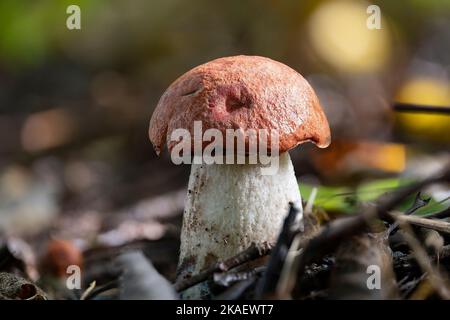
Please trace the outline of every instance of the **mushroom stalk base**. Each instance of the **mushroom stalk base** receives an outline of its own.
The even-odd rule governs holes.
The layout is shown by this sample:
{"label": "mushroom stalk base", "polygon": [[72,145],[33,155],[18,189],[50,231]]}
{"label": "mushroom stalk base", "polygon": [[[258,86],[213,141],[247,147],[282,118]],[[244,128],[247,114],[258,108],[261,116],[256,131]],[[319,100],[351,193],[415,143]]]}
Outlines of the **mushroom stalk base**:
{"label": "mushroom stalk base", "polygon": [[278,172],[273,175],[261,175],[261,164],[232,164],[192,165],[185,208],[181,239],[180,256],[178,268],[178,279],[196,274],[217,262],[235,255],[250,246],[252,242],[260,243],[264,241],[275,242],[285,217],[288,211],[289,202],[302,200],[290,157],[287,152],[280,155]]}

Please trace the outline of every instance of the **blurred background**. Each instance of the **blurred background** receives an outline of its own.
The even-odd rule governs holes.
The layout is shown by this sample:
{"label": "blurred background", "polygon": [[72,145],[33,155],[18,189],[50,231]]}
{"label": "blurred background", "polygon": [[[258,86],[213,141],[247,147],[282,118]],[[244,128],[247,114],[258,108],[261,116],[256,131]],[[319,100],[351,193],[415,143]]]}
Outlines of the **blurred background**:
{"label": "blurred background", "polygon": [[[191,68],[218,57],[241,54],[266,56],[285,63],[301,73],[311,84],[318,95],[332,128],[332,145],[323,151],[305,143],[291,153],[305,198],[313,186],[320,186],[318,198],[328,210],[345,211],[359,200],[369,200],[407,180],[426,176],[448,163],[450,146],[450,116],[443,111],[450,106],[450,0],[373,1],[346,0],[340,1],[256,0],[244,1],[176,0],[92,1],[38,0],[32,1],[0,0],[0,239],[10,247],[18,247],[34,269],[26,271],[36,278],[46,272],[38,261],[50,248],[48,244],[62,238],[84,253],[85,265],[101,259],[117,248],[141,246],[159,269],[173,281],[176,264],[183,203],[190,167],[172,165],[167,153],[158,159],[148,139],[148,122],[159,98],[172,81]],[[76,3],[81,9],[81,30],[68,30],[66,7]],[[368,29],[366,23],[371,14],[366,11],[371,3],[380,6],[381,29]],[[400,104],[442,107],[442,112],[406,112],[394,109]],[[437,206],[448,204],[449,190],[446,186],[429,190]],[[86,278],[97,279],[95,268],[91,268]]]}

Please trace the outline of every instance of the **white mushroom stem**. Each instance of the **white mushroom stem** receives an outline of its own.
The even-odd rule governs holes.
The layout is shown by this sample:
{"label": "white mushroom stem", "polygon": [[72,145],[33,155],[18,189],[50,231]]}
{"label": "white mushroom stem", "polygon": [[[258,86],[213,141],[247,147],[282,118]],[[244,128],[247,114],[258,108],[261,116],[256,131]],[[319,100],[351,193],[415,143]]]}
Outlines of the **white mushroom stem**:
{"label": "white mushroom stem", "polygon": [[289,202],[302,202],[292,163],[288,153],[280,154],[278,172],[273,175],[262,175],[261,170],[262,165],[256,164],[232,164],[192,165],[185,208],[181,239],[180,259],[178,269],[179,277],[197,273],[209,267],[217,261],[226,259],[236,254],[250,246],[252,242],[259,242],[268,241],[275,242],[289,208]]}

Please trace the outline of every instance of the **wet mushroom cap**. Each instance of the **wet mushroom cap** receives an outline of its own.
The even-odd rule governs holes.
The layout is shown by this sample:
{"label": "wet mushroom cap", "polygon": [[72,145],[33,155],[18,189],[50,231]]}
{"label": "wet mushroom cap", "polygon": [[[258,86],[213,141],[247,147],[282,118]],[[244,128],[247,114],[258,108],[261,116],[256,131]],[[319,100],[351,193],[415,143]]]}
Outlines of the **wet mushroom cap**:
{"label": "wet mushroom cap", "polygon": [[[194,121],[202,121],[202,131],[212,128],[220,130],[225,138],[225,129],[241,130],[245,133],[249,129],[259,129],[276,130],[279,135],[279,153],[284,152],[306,141],[310,141],[321,147],[327,147],[330,142],[330,129],[325,115],[314,91],[309,84],[298,72],[283,64],[265,57],[241,55],[216,59],[192,69],[173,82],[161,97],[150,121],[149,137],[158,155],[166,142],[169,152],[178,142],[169,140],[174,129],[187,129],[194,137]],[[192,140],[192,151],[194,143]],[[270,143],[266,146],[270,148]]]}

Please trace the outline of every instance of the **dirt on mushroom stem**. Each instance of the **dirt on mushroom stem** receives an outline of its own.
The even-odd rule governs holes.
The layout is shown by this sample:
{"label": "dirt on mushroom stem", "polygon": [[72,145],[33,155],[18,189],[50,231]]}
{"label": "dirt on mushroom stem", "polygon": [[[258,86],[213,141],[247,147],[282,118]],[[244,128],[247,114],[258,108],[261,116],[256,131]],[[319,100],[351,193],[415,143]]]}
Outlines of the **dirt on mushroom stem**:
{"label": "dirt on mushroom stem", "polygon": [[[226,259],[249,247],[252,243],[275,242],[289,207],[289,202],[301,203],[301,197],[292,164],[288,153],[284,153],[280,156],[278,173],[274,175],[261,175],[261,165],[232,165],[193,165],[191,170],[184,215],[178,272],[178,279],[189,277],[202,271],[211,266],[218,261]],[[183,297],[190,298],[198,297],[198,289],[193,288],[189,293],[185,293]]]}

